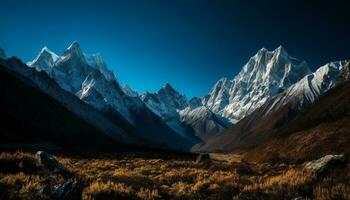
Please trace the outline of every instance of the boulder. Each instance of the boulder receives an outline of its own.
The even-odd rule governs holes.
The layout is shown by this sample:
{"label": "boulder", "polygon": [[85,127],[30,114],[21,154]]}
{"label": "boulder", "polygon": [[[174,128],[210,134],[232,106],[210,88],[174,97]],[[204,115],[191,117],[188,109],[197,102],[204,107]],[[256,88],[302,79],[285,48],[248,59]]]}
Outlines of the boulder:
{"label": "boulder", "polygon": [[43,185],[39,191],[40,194],[45,195],[49,195],[51,191],[50,188],[51,187],[47,184]]}
{"label": "boulder", "polygon": [[78,182],[76,181],[67,181],[67,182],[61,185],[54,186],[53,192],[52,193],[52,197],[56,199],[65,200],[81,200],[82,198],[82,188]]}
{"label": "boulder", "polygon": [[203,153],[205,154],[199,154],[196,159],[196,163],[209,162],[210,162],[211,158],[210,160],[210,155],[207,153]]}
{"label": "boulder", "polygon": [[305,169],[309,170],[316,173],[321,173],[337,167],[344,166],[346,163],[346,159],[344,155],[327,155],[317,160],[314,160],[309,162],[304,165]]}
{"label": "boulder", "polygon": [[51,170],[60,171],[67,171],[67,169],[61,164],[51,155],[43,151],[38,151],[35,156],[35,157],[37,161],[38,166],[40,166],[47,169]]}

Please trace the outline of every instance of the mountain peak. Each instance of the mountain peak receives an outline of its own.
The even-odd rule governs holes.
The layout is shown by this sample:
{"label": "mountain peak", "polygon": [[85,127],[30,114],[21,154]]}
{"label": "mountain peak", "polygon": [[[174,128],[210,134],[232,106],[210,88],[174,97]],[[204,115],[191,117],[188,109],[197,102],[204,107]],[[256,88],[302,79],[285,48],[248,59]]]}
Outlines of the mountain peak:
{"label": "mountain peak", "polygon": [[176,90],[169,84],[171,83],[167,83],[162,87],[161,91],[162,89],[166,91],[171,91],[176,92]]}
{"label": "mountain peak", "polygon": [[263,47],[257,52],[267,52],[268,50],[264,47]]}
{"label": "mountain peak", "polygon": [[279,47],[274,50],[274,54],[279,55],[289,56],[289,55],[285,48],[281,45]]}
{"label": "mountain peak", "polygon": [[44,46],[41,50],[40,52],[43,53],[41,52],[49,51],[48,47],[46,46]]}
{"label": "mountain peak", "polygon": [[78,41],[73,41],[73,43],[67,48],[69,49],[76,48],[80,48],[80,43],[79,45]]}
{"label": "mountain peak", "polygon": [[205,106],[206,106],[214,112],[218,113],[223,116],[231,119],[238,120],[244,117],[258,107],[266,102],[266,100],[276,95],[301,79],[306,75],[310,73],[310,70],[305,62],[289,56],[286,50],[282,46],[278,46],[274,51],[270,51],[265,48],[260,49],[243,67],[243,68],[236,77],[232,80],[225,81],[225,79],[219,80],[214,86],[204,101]]}
{"label": "mountain peak", "polygon": [[83,55],[80,45],[77,41],[74,41],[65,51],[63,54],[64,55],[71,54],[75,54],[80,56],[84,56]]}
{"label": "mountain peak", "polygon": [[38,70],[46,70],[52,67],[54,62],[60,57],[46,47],[45,45],[41,50],[37,56],[34,60],[27,63],[30,66],[34,67]]}
{"label": "mountain peak", "polygon": [[47,48],[49,47],[44,46],[40,52],[38,56],[41,56],[46,54],[47,55],[51,56],[53,58],[54,62],[59,56],[53,52],[49,49]]}

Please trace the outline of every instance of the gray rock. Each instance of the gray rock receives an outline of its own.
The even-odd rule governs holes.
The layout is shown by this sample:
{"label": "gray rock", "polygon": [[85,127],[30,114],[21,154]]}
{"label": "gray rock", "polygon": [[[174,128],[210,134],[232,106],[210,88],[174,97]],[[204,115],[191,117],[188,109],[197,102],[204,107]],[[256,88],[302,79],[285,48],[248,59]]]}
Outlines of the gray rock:
{"label": "gray rock", "polygon": [[81,200],[82,198],[82,188],[77,181],[69,181],[61,185],[54,186],[54,188],[52,194],[53,198],[63,200]]}
{"label": "gray rock", "polygon": [[51,191],[50,188],[50,186],[46,184],[44,185],[43,185],[39,191],[40,194],[45,195],[49,195]]}
{"label": "gray rock", "polygon": [[35,157],[37,161],[38,165],[44,168],[57,171],[67,171],[67,169],[61,164],[51,155],[43,151],[38,151],[35,156]]}
{"label": "gray rock", "polygon": [[309,162],[304,165],[305,169],[309,170],[316,173],[320,173],[336,167],[343,166],[346,164],[346,159],[344,155],[327,155],[317,160],[314,160]]}
{"label": "gray rock", "polygon": [[205,154],[199,154],[196,159],[196,163],[209,162],[211,161],[210,156],[208,153],[203,153]]}

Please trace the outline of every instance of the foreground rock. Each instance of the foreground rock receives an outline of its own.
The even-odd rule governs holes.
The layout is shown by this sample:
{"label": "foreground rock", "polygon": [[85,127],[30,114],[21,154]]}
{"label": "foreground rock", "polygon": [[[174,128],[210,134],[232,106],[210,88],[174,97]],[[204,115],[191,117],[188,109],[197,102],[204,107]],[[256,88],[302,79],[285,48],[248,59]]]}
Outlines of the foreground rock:
{"label": "foreground rock", "polygon": [[346,163],[346,159],[344,155],[328,155],[316,160],[314,160],[309,162],[305,164],[305,169],[309,170],[316,173],[321,173],[330,170],[330,169],[344,166]]}
{"label": "foreground rock", "polygon": [[55,199],[66,200],[80,200],[82,197],[82,188],[77,181],[69,181],[61,185],[55,186],[53,191],[52,195]]}
{"label": "foreground rock", "polygon": [[67,169],[61,164],[51,155],[43,151],[38,151],[35,156],[36,160],[37,160],[38,166],[40,166],[47,169],[57,171],[67,171]]}
{"label": "foreground rock", "polygon": [[210,157],[211,156],[207,153],[203,154],[199,154],[196,159],[196,163],[210,162],[211,161]]}

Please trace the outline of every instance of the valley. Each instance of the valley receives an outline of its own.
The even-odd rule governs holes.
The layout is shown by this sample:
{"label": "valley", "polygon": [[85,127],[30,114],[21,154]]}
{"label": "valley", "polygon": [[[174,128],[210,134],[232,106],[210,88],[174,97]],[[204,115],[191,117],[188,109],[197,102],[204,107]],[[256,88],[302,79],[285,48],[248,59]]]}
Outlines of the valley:
{"label": "valley", "polygon": [[129,199],[133,200],[174,199],[211,199],[215,200],[282,199],[314,199],[319,200],[350,199],[349,129],[350,97],[350,62],[345,60],[326,63],[312,73],[306,62],[293,57],[281,46],[272,51],[262,48],[248,61],[233,79],[221,78],[206,95],[189,99],[168,83],[155,92],[139,93],[127,85],[122,86],[99,54],[87,54],[82,51],[79,43],[75,41],[59,56],[45,46],[33,61],[25,63],[17,57],[8,58],[2,49],[0,61],[0,90],[4,96],[0,100],[0,108],[3,119],[0,128],[0,199],[63,199],[67,200],[96,199]]}

